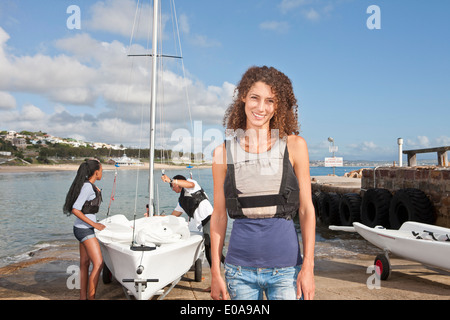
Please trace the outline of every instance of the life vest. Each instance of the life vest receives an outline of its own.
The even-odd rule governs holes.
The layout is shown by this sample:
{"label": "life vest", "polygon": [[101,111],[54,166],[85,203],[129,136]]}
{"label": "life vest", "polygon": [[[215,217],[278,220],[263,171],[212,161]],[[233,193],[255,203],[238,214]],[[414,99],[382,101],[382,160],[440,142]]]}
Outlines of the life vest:
{"label": "life vest", "polygon": [[249,153],[242,149],[237,138],[225,141],[227,153],[227,171],[224,184],[224,189],[227,213],[232,219],[251,218],[269,218],[278,217],[290,220],[297,214],[299,206],[299,188],[298,181],[290,161],[287,147],[286,138],[278,139],[267,152],[257,154]]}
{"label": "life vest", "polygon": [[184,188],[183,187],[181,193],[180,191],[180,196],[178,200],[180,205],[190,218],[193,218],[195,210],[197,209],[201,201],[202,201],[209,198],[207,196],[202,187],[201,189],[197,191],[192,193],[189,192]]}
{"label": "life vest", "polygon": [[85,214],[94,214],[98,212],[99,210],[100,204],[102,201],[101,191],[93,184],[89,181],[86,181],[90,183],[95,193],[95,198],[92,200],[86,201],[83,206],[81,211]]}

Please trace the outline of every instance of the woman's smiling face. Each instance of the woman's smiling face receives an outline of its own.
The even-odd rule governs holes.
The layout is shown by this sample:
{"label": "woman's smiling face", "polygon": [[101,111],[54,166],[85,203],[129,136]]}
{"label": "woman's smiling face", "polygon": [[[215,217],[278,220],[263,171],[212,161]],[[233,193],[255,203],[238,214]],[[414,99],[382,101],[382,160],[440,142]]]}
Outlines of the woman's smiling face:
{"label": "woman's smiling face", "polygon": [[245,111],[247,119],[247,129],[265,129],[269,130],[270,120],[273,116],[275,112],[276,107],[275,102],[275,95],[272,91],[271,87],[263,82],[260,81],[253,84],[243,101],[245,104]]}

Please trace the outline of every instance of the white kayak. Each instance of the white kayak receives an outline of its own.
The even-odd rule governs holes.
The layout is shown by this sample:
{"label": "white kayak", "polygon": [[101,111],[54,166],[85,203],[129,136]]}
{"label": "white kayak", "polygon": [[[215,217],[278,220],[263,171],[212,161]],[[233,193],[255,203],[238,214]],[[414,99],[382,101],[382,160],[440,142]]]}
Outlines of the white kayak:
{"label": "white kayak", "polygon": [[378,256],[374,263],[380,268],[379,272],[383,281],[388,278],[390,271],[390,266],[387,254],[391,253],[408,260],[419,262],[425,265],[446,269],[450,269],[450,229],[432,225],[409,221],[404,223],[399,230],[386,229],[382,227],[376,227],[372,228],[356,222],[353,225],[356,231],[364,238],[376,246],[384,250],[386,254],[386,258],[384,261],[382,256]]}

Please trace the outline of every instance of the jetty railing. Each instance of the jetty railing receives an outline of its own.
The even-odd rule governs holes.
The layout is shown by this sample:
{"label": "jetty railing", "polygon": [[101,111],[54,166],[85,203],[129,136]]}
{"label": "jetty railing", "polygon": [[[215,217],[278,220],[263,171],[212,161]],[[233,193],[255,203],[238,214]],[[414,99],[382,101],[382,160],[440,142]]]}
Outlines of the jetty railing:
{"label": "jetty railing", "polygon": [[422,153],[428,153],[437,152],[438,164],[440,166],[448,166],[448,160],[447,151],[449,151],[450,150],[450,146],[445,146],[441,147],[429,148],[424,149],[408,150],[403,151],[403,154],[407,154],[408,162],[408,166],[412,167],[413,166],[417,166],[417,157],[416,159],[417,154]]}

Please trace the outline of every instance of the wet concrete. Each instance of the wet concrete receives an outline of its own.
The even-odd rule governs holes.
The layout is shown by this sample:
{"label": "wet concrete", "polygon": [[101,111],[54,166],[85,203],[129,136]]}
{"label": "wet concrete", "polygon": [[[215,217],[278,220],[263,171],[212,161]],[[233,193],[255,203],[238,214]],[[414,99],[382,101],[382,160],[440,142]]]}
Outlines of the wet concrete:
{"label": "wet concrete", "polygon": [[[388,280],[379,282],[368,268],[373,265],[374,256],[382,251],[371,245],[357,235],[348,235],[323,232],[317,237],[315,265],[316,300],[450,300],[450,272],[427,267],[414,262],[392,257],[391,261],[393,268],[392,274]],[[28,260],[0,268],[0,299],[11,300],[77,300],[79,296],[79,290],[69,288],[71,282],[69,278],[73,275],[70,271],[70,267],[78,265],[78,250],[77,241],[72,241],[61,247],[43,249],[37,252]],[[209,292],[204,291],[210,286],[210,273],[208,265],[203,265],[203,278],[201,282],[194,281],[194,271],[189,271],[164,299],[166,300],[211,300]],[[127,300],[119,281],[114,280],[109,284],[103,284],[100,278],[96,299],[102,300]]]}

